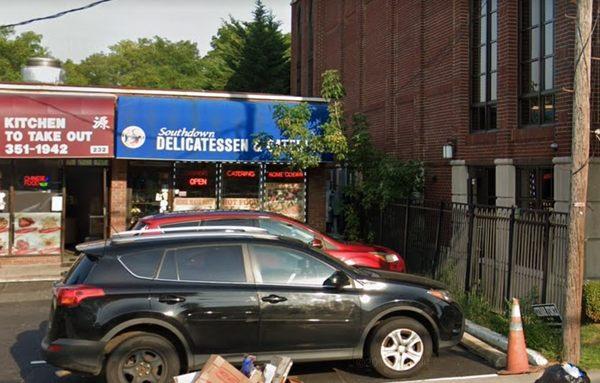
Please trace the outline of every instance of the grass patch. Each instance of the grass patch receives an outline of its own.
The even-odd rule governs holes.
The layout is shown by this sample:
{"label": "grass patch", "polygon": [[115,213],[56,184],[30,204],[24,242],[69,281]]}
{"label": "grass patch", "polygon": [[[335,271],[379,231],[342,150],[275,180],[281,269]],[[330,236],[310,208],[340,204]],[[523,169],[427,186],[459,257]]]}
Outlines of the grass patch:
{"label": "grass patch", "polygon": [[589,324],[582,326],[581,334],[582,350],[581,366],[586,369],[600,369],[600,324]]}

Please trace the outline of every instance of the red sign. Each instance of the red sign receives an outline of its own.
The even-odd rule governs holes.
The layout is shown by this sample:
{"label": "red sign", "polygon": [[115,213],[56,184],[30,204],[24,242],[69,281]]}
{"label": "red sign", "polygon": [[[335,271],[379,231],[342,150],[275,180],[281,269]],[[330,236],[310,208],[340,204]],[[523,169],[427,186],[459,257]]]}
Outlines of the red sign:
{"label": "red sign", "polygon": [[208,180],[207,178],[203,178],[200,177],[196,178],[191,178],[188,180],[188,184],[191,186],[207,186],[208,184]]}
{"label": "red sign", "polygon": [[301,171],[271,171],[267,173],[267,178],[272,179],[276,179],[295,178],[303,178],[305,174]]}
{"label": "red sign", "polygon": [[114,120],[115,96],[76,96],[29,94],[13,94],[11,95],[0,95],[0,158],[105,158],[114,156]]}
{"label": "red sign", "polygon": [[49,179],[48,176],[42,175],[26,175],[23,179],[23,185],[29,187],[47,187]]}
{"label": "red sign", "polygon": [[226,176],[234,178],[252,178],[256,177],[256,172],[252,170],[227,170],[226,172]]}

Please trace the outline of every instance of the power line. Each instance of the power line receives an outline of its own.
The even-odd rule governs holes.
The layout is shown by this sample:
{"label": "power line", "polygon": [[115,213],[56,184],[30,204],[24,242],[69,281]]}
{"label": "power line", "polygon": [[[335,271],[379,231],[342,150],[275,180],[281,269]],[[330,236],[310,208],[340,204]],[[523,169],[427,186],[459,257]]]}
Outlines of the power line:
{"label": "power line", "polygon": [[77,12],[94,7],[103,3],[109,2],[113,0],[99,0],[94,2],[93,2],[84,6],[63,11],[51,15],[25,20],[17,23],[11,24],[0,25],[0,29],[11,28],[15,27],[29,24],[40,21],[55,19],[71,13]]}

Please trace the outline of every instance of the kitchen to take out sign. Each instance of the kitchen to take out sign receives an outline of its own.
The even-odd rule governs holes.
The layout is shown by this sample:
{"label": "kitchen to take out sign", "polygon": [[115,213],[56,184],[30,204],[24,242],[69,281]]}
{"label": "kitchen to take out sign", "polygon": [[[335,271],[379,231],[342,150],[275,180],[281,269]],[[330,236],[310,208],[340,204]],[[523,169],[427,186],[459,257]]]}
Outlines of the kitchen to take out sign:
{"label": "kitchen to take out sign", "polygon": [[0,158],[93,158],[114,157],[114,118],[115,96],[78,96],[30,94],[11,94],[9,95],[0,95]]}

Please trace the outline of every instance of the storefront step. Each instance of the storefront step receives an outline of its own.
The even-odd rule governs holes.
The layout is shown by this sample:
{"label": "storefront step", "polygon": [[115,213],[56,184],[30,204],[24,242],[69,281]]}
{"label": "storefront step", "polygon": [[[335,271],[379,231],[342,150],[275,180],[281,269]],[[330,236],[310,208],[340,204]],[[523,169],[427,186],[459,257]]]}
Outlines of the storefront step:
{"label": "storefront step", "polygon": [[9,282],[23,282],[46,281],[51,281],[58,280],[63,272],[67,270],[67,268],[60,265],[60,259],[57,263],[25,264],[12,264],[0,263],[0,283]]}

